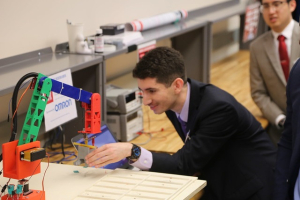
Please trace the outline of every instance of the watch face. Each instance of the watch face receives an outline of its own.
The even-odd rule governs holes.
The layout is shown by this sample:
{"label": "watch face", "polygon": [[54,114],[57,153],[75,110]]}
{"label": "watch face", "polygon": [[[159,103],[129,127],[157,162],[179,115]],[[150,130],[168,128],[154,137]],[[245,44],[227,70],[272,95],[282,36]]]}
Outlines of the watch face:
{"label": "watch face", "polygon": [[141,148],[138,146],[134,144],[133,145],[133,146],[131,150],[131,156],[127,157],[128,159],[134,162],[138,160],[141,154]]}
{"label": "watch face", "polygon": [[139,147],[135,147],[133,150],[134,155],[135,157],[139,157],[141,153],[140,150],[140,148]]}

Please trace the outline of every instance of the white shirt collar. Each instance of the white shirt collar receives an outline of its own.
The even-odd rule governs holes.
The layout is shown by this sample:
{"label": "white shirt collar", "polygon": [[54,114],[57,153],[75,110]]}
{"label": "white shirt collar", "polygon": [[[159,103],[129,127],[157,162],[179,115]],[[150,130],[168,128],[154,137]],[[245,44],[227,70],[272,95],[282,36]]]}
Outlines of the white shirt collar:
{"label": "white shirt collar", "polygon": [[292,35],[293,31],[294,23],[295,23],[293,19],[292,19],[285,29],[280,33],[278,33],[272,30],[272,35],[273,33],[274,39],[278,40],[277,39],[280,34],[281,35],[282,35],[289,40],[291,40]]}

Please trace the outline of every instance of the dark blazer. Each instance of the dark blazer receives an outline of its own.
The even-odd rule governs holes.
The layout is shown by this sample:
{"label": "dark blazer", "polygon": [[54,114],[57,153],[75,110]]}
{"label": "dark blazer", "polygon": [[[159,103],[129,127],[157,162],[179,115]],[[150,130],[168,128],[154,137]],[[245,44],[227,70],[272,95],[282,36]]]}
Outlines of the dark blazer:
{"label": "dark blazer", "polygon": [[[256,199],[267,200],[271,198],[271,193],[273,178],[273,168],[275,164],[275,149],[268,136],[261,126],[251,114],[228,93],[212,85],[202,83],[187,79],[191,86],[189,113],[187,126],[190,131],[190,137],[182,148],[176,153],[172,155],[165,154],[153,153],[153,163],[150,171],[187,175],[197,175],[201,179],[207,180],[207,186],[205,190],[203,199],[220,200],[237,200]],[[165,112],[184,142],[185,138],[178,121],[176,115],[172,110]]]}
{"label": "dark blazer", "polygon": [[300,165],[300,77],[299,79],[300,71],[300,59],[295,64],[290,73],[290,74],[287,86],[287,117],[285,122],[284,129],[280,142],[278,144],[278,154],[276,164],[275,182],[274,191],[274,195],[273,199],[280,200],[293,199],[293,195],[295,183],[298,176]]}

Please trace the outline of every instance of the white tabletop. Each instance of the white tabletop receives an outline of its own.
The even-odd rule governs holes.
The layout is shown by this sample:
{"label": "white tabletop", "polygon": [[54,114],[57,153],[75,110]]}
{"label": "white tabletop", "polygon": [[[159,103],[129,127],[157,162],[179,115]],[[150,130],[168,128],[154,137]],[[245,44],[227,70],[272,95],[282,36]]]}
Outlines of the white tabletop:
{"label": "white tabletop", "polygon": [[[161,199],[189,199],[206,186],[206,181],[199,180],[195,177],[184,176],[168,174],[138,171],[118,169],[116,170],[98,169],[92,168],[86,168],[79,166],[56,164],[50,163],[44,179],[44,184],[46,196],[46,200],[64,200],[73,199],[84,200],[91,199],[86,196],[95,194],[95,187],[99,190],[97,194],[107,195],[106,192],[110,193],[109,188],[114,189],[114,196],[105,199],[133,199],[132,195],[141,195],[139,192],[139,188],[141,188],[142,192],[156,193],[150,185],[152,179],[156,182],[154,183],[165,185],[164,181],[168,181],[169,186],[166,186],[166,191],[165,198],[158,198]],[[29,182],[29,188],[35,190],[42,190],[42,181],[46,167],[47,167],[48,163],[41,162],[41,173],[33,176]],[[2,187],[9,179],[1,177],[0,184]],[[128,188],[129,182],[135,182],[135,188]],[[16,184],[17,180],[11,180],[9,183]],[[142,187],[145,182],[147,176],[147,186]],[[164,186],[159,186],[160,190],[164,190]],[[113,187],[109,187],[109,183],[113,185]],[[177,189],[173,190],[170,190],[172,187]],[[126,183],[122,182],[126,179]],[[142,197],[135,199],[143,199]],[[103,199],[100,196],[98,199]],[[118,184],[121,187],[117,187]],[[115,194],[121,194],[116,196]],[[159,193],[158,196],[162,196]]]}

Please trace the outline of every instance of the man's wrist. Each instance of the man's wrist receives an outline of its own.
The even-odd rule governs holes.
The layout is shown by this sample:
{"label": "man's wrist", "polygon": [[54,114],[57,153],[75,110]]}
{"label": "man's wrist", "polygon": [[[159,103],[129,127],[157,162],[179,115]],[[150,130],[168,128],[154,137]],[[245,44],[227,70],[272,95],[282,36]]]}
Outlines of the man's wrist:
{"label": "man's wrist", "polygon": [[129,145],[129,149],[128,149],[126,158],[130,157],[131,156],[133,144],[132,143],[128,143]]}

